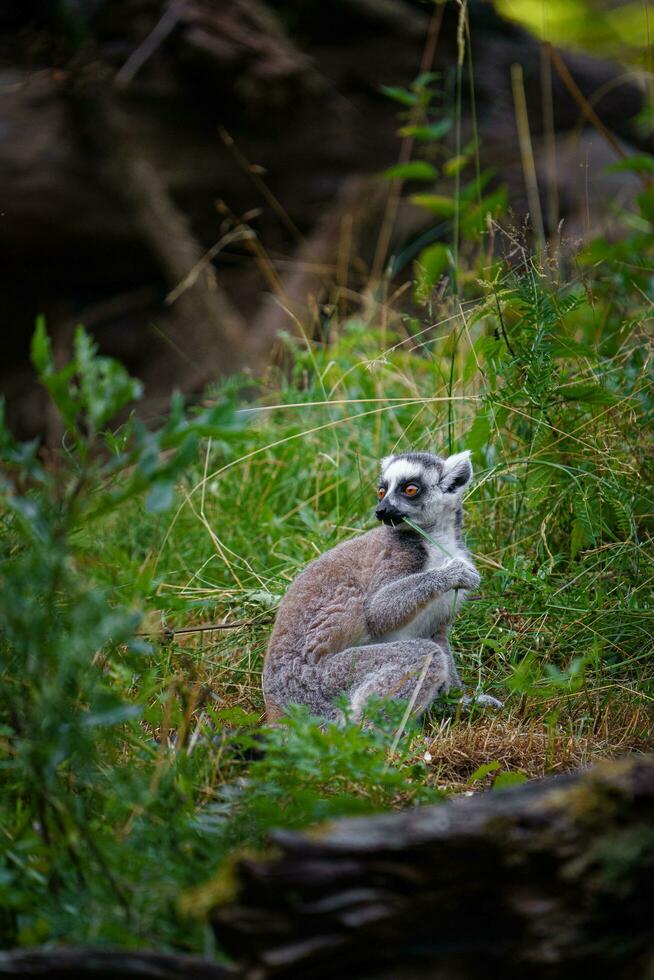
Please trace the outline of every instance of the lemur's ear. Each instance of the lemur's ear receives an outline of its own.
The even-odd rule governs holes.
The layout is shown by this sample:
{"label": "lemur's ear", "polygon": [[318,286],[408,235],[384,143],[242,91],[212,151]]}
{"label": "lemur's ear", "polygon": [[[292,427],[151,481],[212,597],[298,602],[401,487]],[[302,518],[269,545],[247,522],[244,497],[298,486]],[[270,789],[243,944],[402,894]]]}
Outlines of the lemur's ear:
{"label": "lemur's ear", "polygon": [[392,454],[381,459],[380,467],[382,472],[386,469],[387,465],[391,463],[394,458]]}
{"label": "lemur's ear", "polygon": [[441,489],[444,493],[457,493],[462,492],[472,479],[473,472],[470,460],[470,451],[466,450],[448,457],[443,464],[443,469],[439,485]]}

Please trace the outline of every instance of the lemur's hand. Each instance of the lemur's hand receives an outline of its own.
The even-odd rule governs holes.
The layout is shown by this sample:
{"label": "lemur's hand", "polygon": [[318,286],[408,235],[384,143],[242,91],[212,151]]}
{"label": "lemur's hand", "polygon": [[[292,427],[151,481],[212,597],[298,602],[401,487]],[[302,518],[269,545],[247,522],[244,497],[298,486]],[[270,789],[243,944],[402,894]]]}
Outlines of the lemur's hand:
{"label": "lemur's hand", "polygon": [[480,576],[476,569],[465,561],[460,559],[454,559],[445,566],[445,570],[452,580],[452,588],[459,589],[474,589],[478,587],[481,581]]}

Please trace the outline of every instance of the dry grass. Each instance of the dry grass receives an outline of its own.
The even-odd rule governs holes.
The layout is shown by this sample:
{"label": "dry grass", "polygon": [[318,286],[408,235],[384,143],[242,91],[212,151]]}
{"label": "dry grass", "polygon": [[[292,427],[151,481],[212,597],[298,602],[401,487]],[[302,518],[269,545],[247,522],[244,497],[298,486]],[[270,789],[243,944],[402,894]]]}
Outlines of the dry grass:
{"label": "dry grass", "polygon": [[[649,706],[622,701],[614,704],[595,705],[595,714],[588,721],[588,704],[583,709],[571,710],[564,704],[555,705],[561,710],[557,721],[551,711],[547,714],[532,707],[530,712],[523,707],[519,710],[455,720],[448,717],[433,728],[428,738],[421,739],[420,754],[433,770],[433,780],[448,793],[488,789],[500,772],[519,772],[531,779],[570,771],[597,761],[634,751],[654,751],[653,714]],[[500,766],[483,777],[472,778],[481,766],[497,762]]]}
{"label": "dry grass", "polygon": [[[548,698],[510,697],[502,711],[443,716],[442,709],[435,708],[416,737],[410,762],[427,761],[430,781],[448,793],[490,790],[499,773],[521,773],[530,779],[571,771],[603,759],[631,752],[654,751],[654,703],[646,695],[614,683]],[[207,709],[240,709],[263,722],[260,671],[268,630],[249,622],[233,630],[180,633],[166,649],[166,671],[169,677],[169,698],[179,699],[182,733],[173,725],[166,734],[194,740],[201,734],[215,736],[215,724],[207,714]],[[217,767],[212,774],[219,784],[228,774]],[[490,773],[475,776],[480,767],[498,763]],[[228,719],[218,723],[228,731],[233,723]]]}

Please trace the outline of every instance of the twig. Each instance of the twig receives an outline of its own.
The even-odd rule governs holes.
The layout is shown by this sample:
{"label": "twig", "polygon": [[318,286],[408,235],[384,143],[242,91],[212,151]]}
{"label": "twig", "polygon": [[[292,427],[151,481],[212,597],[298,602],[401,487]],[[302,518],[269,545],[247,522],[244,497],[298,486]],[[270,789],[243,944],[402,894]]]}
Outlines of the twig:
{"label": "twig", "polygon": [[549,232],[552,236],[559,223],[559,193],[557,171],[556,142],[556,135],[554,119],[554,109],[552,88],[551,61],[545,48],[541,46],[541,92],[544,134],[545,156],[545,164],[547,176],[547,220]]}
{"label": "twig", "polygon": [[415,687],[406,708],[399,726],[389,750],[389,759],[395,753],[401,737],[414,706],[425,679],[426,675],[434,656],[433,651],[425,657],[425,662]]}
{"label": "twig", "polygon": [[219,125],[218,130],[220,137],[226,148],[271,208],[275,212],[291,235],[297,240],[302,242],[304,237],[279,200],[261,177],[262,168],[250,162],[236,144],[233,138],[224,126]]}
{"label": "twig", "polygon": [[187,274],[165,297],[166,305],[172,305],[182,294],[195,285],[201,273],[208,270],[214,258],[228,245],[254,237],[254,231],[245,227],[241,227],[227,233],[204,253]]}
{"label": "twig", "polygon": [[562,58],[550,42],[544,42],[545,48],[558,74],[575,101],[579,106],[583,114],[594,127],[604,138],[621,159],[627,159],[628,155],[623,149],[596,113],[579,88]]}
{"label": "twig", "polygon": [[496,291],[493,291],[493,293],[496,303],[502,336],[509,352],[515,359],[515,353],[513,350],[509,341],[505,326],[504,320],[498,296]]}
{"label": "twig", "polygon": [[130,55],[114,77],[114,86],[119,89],[125,89],[131,82],[137,73],[152,56],[174,29],[179,21],[184,11],[184,3],[172,3],[167,8],[160,19],[152,30],[135,50]]}
{"label": "twig", "polygon": [[524,177],[529,207],[540,249],[544,251],[545,243],[545,236],[532,143],[530,133],[527,107],[524,86],[524,81],[522,65],[516,63],[511,66],[511,76],[516,122]]}
{"label": "twig", "polygon": [[272,622],[273,616],[245,621],[240,621],[229,623],[220,623],[206,624],[196,627],[189,627],[174,629],[163,628],[161,631],[148,631],[138,632],[134,635],[141,637],[149,637],[158,636],[162,634],[167,637],[187,634],[202,633],[210,631],[235,629],[248,626],[261,625],[266,625]]}

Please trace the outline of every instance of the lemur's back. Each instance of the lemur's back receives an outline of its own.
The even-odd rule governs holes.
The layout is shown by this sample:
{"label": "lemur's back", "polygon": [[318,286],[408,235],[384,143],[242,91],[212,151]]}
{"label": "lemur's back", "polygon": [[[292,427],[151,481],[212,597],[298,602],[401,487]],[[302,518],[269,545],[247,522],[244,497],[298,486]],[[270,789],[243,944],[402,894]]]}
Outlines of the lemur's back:
{"label": "lemur's back", "polygon": [[280,606],[266,656],[266,661],[279,658],[300,660],[313,665],[330,654],[367,642],[367,630],[363,599],[370,589],[390,577],[407,575],[422,568],[425,562],[425,550],[413,535],[394,535],[389,527],[380,527],[340,544],[309,564],[291,585]]}

